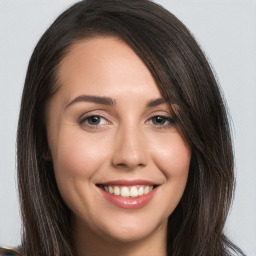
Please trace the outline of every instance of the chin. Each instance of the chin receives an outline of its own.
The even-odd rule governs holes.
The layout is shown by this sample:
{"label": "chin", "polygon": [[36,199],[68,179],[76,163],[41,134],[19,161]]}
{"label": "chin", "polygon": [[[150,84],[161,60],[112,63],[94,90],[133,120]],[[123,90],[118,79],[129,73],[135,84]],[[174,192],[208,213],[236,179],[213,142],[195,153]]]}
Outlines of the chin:
{"label": "chin", "polygon": [[[132,216],[118,217],[116,216],[114,222],[113,220],[109,223],[101,223],[103,224],[100,228],[99,236],[103,234],[105,239],[122,243],[130,243],[142,240],[159,233],[166,233],[168,219],[164,220],[152,220],[150,216],[139,218],[136,216]],[[162,232],[164,228],[165,232]]]}

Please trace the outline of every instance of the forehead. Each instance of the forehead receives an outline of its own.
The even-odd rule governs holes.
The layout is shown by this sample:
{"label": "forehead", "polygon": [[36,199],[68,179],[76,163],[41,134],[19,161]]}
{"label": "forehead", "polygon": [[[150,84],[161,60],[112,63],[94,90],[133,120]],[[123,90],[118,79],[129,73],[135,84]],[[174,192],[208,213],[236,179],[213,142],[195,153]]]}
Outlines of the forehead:
{"label": "forehead", "polygon": [[59,66],[58,74],[57,75],[61,85],[60,92],[66,94],[70,98],[76,97],[83,93],[94,95],[117,97],[120,93],[128,95],[137,95],[146,96],[145,91],[149,97],[154,98],[161,96],[154,80],[150,72],[146,66],[130,47],[123,41],[116,37],[97,37],[90,39],[84,40],[73,44],[67,54],[61,62]]}

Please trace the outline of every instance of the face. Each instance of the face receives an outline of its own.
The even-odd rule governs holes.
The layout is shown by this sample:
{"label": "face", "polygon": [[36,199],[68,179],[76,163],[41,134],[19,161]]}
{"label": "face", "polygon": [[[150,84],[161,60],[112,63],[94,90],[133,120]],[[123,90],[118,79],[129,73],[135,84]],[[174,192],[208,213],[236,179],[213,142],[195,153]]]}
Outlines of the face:
{"label": "face", "polygon": [[75,43],[60,65],[58,75],[61,86],[48,105],[47,129],[49,146],[53,163],[58,188],[63,199],[71,211],[74,227],[77,232],[84,232],[103,239],[110,239],[118,241],[135,241],[155,234],[166,233],[168,215],[172,213],[182,197],[187,181],[191,153],[189,147],[183,139],[169,111],[169,107],[164,101],[154,80],[146,66],[127,44],[117,38],[109,38],[100,37]]}

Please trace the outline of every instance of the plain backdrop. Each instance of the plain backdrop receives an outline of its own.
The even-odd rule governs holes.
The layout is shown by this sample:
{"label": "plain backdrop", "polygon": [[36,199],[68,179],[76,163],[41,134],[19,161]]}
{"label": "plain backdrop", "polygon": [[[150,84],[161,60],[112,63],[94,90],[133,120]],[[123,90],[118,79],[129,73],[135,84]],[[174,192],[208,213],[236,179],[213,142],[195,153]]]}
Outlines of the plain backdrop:
{"label": "plain backdrop", "polygon": [[[178,17],[190,30],[194,35],[208,57],[217,74],[228,104],[233,124],[233,136],[236,160],[236,175],[237,179],[235,196],[226,227],[226,232],[232,240],[244,250],[247,255],[252,256],[256,255],[256,167],[255,163],[256,155],[256,72],[256,0],[250,0],[179,0],[171,1],[157,1]],[[20,243],[20,229],[21,225],[17,195],[16,168],[15,158],[16,130],[21,94],[28,62],[32,52],[41,35],[60,13],[76,1],[72,0],[21,0],[0,0],[0,246],[7,245],[12,246]]]}

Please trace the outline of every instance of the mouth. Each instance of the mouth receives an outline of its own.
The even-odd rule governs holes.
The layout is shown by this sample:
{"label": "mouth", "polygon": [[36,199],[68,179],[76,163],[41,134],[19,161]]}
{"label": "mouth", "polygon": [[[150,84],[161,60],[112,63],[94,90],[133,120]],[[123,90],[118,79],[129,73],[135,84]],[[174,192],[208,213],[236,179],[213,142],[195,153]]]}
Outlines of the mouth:
{"label": "mouth", "polygon": [[98,187],[107,193],[122,197],[127,198],[134,198],[149,194],[151,192],[159,185],[134,185],[130,186],[124,185],[119,185],[111,184],[105,185],[101,184],[97,184]]}
{"label": "mouth", "polygon": [[101,195],[109,202],[113,205],[119,208],[129,209],[130,210],[134,210],[143,208],[151,202],[159,190],[160,184],[155,184],[150,181],[139,179],[134,180],[119,180],[104,182],[106,183],[96,184]]}

